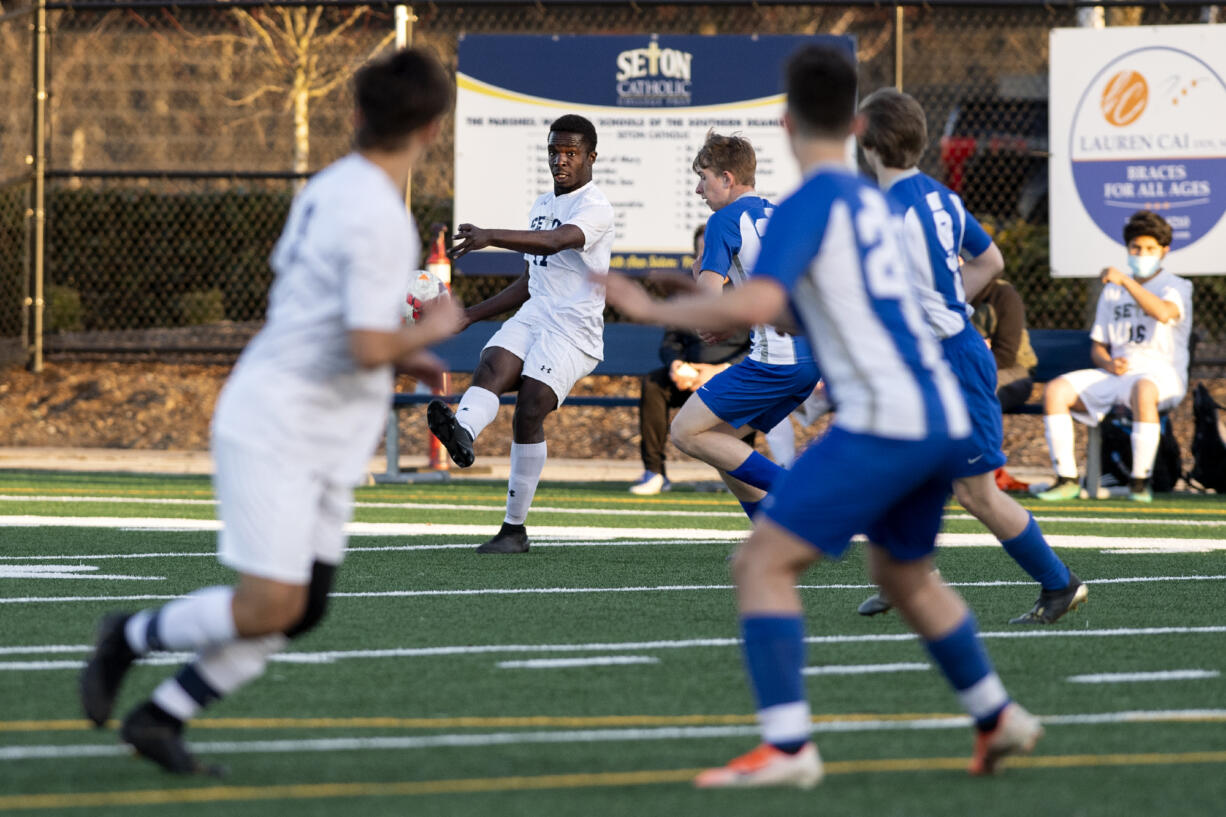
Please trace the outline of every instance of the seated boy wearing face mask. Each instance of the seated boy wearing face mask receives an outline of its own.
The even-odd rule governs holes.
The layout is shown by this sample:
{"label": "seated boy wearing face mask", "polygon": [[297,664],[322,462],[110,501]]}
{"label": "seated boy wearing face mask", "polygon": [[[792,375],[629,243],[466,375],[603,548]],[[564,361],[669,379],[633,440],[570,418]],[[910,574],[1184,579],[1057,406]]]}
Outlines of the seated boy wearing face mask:
{"label": "seated boy wearing face mask", "polygon": [[1110,266],[1100,272],[1103,284],[1091,333],[1093,361],[1098,368],[1070,372],[1048,383],[1044,398],[1046,438],[1059,481],[1039,498],[1049,500],[1071,499],[1079,495],[1074,449],[1072,417],[1094,426],[1116,405],[1129,406],[1133,415],[1131,443],[1133,464],[1131,496],[1136,501],[1153,501],[1149,481],[1160,438],[1159,413],[1173,409],[1186,394],[1189,362],[1188,344],[1192,323],[1192,283],[1169,272],[1163,265],[1172,241],[1172,228],[1164,218],[1149,211],[1137,211],[1127,221],[1122,232],[1128,252],[1128,272]]}

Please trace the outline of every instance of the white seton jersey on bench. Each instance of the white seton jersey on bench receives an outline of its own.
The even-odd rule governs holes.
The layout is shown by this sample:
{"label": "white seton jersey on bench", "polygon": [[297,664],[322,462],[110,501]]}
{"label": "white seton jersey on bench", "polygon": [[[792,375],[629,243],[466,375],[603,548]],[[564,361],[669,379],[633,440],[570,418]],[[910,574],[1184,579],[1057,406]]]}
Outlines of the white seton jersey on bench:
{"label": "white seton jersey on bench", "polygon": [[403,303],[411,271],[416,270],[421,246],[399,190],[381,169],[356,153],[348,155],[317,174],[295,198],[281,236],[270,258],[275,273],[265,325],[243,352],[217,403],[212,434],[299,465],[329,481],[354,484],[364,475],[387,416],[394,387],[391,365],[359,370],[349,351],[348,331],[358,329],[392,332],[401,328]]}
{"label": "white seton jersey on bench", "polygon": [[599,360],[603,358],[603,331],[604,289],[589,279],[591,272],[608,272],[615,232],[613,208],[601,191],[591,182],[580,188],[559,196],[551,192],[538,197],[530,212],[530,229],[535,230],[553,230],[567,224],[577,226],[584,234],[583,248],[567,249],[549,256],[523,255],[528,263],[530,298],[540,301],[538,311],[555,330],[572,341],[579,350]]}
{"label": "white seton jersey on bench", "polygon": [[1106,285],[1099,296],[1091,339],[1107,345],[1112,357],[1123,357],[1129,360],[1130,371],[1147,372],[1173,369],[1181,382],[1186,385],[1189,362],[1188,345],[1192,322],[1192,283],[1164,269],[1142,284],[1143,288],[1179,308],[1179,318],[1163,324],[1144,311],[1123,286],[1115,284]]}

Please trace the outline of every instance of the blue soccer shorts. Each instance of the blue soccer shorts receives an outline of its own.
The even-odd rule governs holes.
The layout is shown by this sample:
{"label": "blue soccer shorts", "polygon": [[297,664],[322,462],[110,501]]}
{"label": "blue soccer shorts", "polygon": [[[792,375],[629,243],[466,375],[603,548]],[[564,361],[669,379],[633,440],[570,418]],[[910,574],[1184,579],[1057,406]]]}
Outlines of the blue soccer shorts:
{"label": "blue soccer shorts", "polygon": [[970,477],[992,472],[1006,464],[1007,459],[1002,450],[1003,439],[1002,410],[996,394],[997,374],[995,360],[983,339],[969,323],[961,333],[942,341],[943,350],[960,384],[971,420],[972,432],[970,437],[961,443],[963,454],[954,473],[954,478]]}
{"label": "blue soccer shorts", "polygon": [[709,379],[696,393],[705,405],[721,420],[736,429],[746,425],[763,432],[770,431],[810,396],[820,377],[816,364],[811,361],[793,364],[766,364],[747,358]]}
{"label": "blue soccer shorts", "polygon": [[872,542],[883,547],[898,561],[913,561],[932,554],[950,490],[953,470],[962,452],[959,442],[944,437],[924,440],[896,440],[845,431],[837,425],[802,454],[788,471],[781,475],[759,507],[766,517],[830,557],[841,558],[855,535],[863,534]]}

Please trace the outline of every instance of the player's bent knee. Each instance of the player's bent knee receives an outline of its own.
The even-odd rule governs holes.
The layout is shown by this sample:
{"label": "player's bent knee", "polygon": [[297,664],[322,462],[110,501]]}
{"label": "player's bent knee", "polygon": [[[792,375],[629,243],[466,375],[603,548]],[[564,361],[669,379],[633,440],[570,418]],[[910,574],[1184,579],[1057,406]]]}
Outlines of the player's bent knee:
{"label": "player's bent knee", "polygon": [[1064,413],[1072,405],[1076,398],[1076,393],[1071,384],[1062,377],[1058,377],[1047,384],[1044,390],[1044,407],[1045,413]]}
{"label": "player's bent knee", "polygon": [[317,561],[313,565],[311,582],[308,588],[305,608],[298,619],[283,631],[288,638],[295,638],[315,628],[323,618],[327,610],[329,597],[332,587],[337,566]]}

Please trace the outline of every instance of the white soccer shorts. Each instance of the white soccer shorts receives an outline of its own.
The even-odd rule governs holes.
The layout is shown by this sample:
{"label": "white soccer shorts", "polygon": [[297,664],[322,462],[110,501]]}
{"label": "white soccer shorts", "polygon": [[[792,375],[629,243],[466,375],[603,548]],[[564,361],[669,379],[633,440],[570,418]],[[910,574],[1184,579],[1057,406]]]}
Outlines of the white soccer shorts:
{"label": "white soccer shorts", "polygon": [[1157,386],[1159,399],[1158,412],[1166,412],[1177,406],[1186,393],[1186,385],[1173,370],[1162,370],[1143,372],[1127,372],[1121,375],[1112,374],[1100,369],[1084,369],[1067,373],[1061,376],[1073,386],[1086,409],[1086,413],[1073,411],[1073,416],[1082,423],[1095,427],[1116,405],[1130,407],[1133,388],[1138,381],[1143,379],[1151,381]]}
{"label": "white soccer shorts", "polygon": [[342,561],[346,542],[344,528],[352,509],[352,487],[328,482],[298,464],[289,464],[240,444],[215,438],[212,445],[214,464],[214,486],[223,527],[219,537],[218,560],[241,573],[290,584],[309,585],[314,561],[336,565]]}
{"label": "white soccer shorts", "polygon": [[575,384],[594,369],[600,361],[575,347],[568,338],[544,325],[543,321],[535,319],[530,309],[523,309],[506,321],[490,339],[484,348],[496,347],[505,349],[524,361],[522,375],[543,382],[555,392],[559,408]]}

